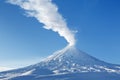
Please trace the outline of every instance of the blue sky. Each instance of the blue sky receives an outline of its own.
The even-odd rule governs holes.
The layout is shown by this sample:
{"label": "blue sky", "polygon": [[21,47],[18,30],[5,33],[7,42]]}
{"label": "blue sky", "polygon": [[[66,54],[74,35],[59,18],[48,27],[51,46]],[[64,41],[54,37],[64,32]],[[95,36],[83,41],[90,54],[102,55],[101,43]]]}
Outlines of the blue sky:
{"label": "blue sky", "polygon": [[[65,0],[53,0],[54,3],[58,6],[60,14],[64,17],[70,29],[79,31],[76,34],[77,43],[76,45],[79,49],[84,51],[93,56],[105,61],[112,63],[120,64],[120,4],[119,6],[120,1],[118,0],[69,0],[71,1]],[[34,18],[30,17],[26,17],[24,11],[20,7],[6,3],[5,0],[0,0],[0,52],[0,66],[15,67],[19,67],[39,62],[41,59],[51,54],[55,51],[64,48],[67,44],[66,40],[58,35],[58,34],[50,30],[45,30],[47,29],[42,28],[43,24],[41,24]]]}

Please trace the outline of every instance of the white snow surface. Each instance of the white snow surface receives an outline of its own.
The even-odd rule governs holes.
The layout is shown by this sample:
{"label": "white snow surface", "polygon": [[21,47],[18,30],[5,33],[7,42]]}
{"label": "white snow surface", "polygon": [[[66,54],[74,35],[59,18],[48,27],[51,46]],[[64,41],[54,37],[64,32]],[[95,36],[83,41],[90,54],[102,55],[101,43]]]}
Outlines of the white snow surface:
{"label": "white snow surface", "polygon": [[21,74],[21,76],[31,75],[34,70],[35,72],[35,69],[28,71]]}

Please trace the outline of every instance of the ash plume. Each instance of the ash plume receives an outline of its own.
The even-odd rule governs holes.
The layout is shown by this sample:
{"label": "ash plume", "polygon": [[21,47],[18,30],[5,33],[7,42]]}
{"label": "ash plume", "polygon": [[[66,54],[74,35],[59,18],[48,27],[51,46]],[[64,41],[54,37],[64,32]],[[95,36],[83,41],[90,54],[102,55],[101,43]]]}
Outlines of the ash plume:
{"label": "ash plume", "polygon": [[20,6],[20,7],[26,11],[27,15],[31,17],[34,17],[41,23],[45,25],[43,27],[46,29],[51,30],[58,33],[61,37],[64,37],[69,44],[71,46],[75,45],[75,41],[76,43],[75,39],[74,34],[68,27],[66,22],[62,16],[58,11],[58,7],[51,1],[53,0],[8,0],[9,3]]}

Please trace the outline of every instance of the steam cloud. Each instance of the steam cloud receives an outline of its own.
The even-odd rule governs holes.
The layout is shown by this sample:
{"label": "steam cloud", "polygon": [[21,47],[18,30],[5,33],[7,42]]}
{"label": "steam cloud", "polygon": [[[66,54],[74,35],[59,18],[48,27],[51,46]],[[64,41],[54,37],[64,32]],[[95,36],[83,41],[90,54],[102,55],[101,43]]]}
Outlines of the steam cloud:
{"label": "steam cloud", "polygon": [[51,30],[55,32],[58,32],[58,34],[66,39],[70,46],[71,46],[75,45],[75,41],[76,42],[74,37],[74,33],[67,27],[67,24],[62,16],[59,14],[57,6],[51,1],[53,0],[8,0],[9,3],[20,6],[21,8],[25,10],[28,15],[28,16],[35,17],[39,22],[44,24],[43,28],[44,27],[46,29]]}

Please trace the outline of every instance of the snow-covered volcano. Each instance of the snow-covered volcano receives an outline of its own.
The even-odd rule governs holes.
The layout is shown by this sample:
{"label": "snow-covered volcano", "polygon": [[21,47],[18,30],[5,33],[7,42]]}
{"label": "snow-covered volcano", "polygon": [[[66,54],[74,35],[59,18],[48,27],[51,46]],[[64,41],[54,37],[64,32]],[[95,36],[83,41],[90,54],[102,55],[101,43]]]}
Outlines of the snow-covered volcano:
{"label": "snow-covered volcano", "polygon": [[47,58],[38,64],[37,64],[33,66],[43,67],[53,71],[53,72],[58,73],[65,73],[80,72],[114,72],[119,73],[120,71],[120,70],[119,66],[107,63],[103,61],[101,61],[89,55],[84,52],[83,52],[76,48],[72,46],[73,47],[69,46],[67,47],[62,50],[60,50],[56,52],[52,55]]}
{"label": "snow-covered volcano", "polygon": [[[3,72],[0,73],[0,80],[25,80],[26,78],[30,80],[56,80],[55,77],[56,76],[66,75],[67,76],[72,74],[76,75],[84,73],[82,74],[86,74],[85,73],[89,75],[89,73],[93,74],[94,73],[98,74],[99,73],[101,77],[104,75],[104,74],[108,74],[108,78],[113,76],[113,77],[117,78],[115,79],[117,80],[118,76],[115,75],[119,75],[120,76],[120,66],[118,65],[107,63],[103,61],[97,59],[87,54],[72,46],[67,46],[67,47],[63,49],[56,52],[50,56],[43,60],[41,62],[34,65],[29,66],[24,68],[14,70]],[[62,79],[56,79],[59,80],[71,80],[71,78],[67,77],[67,79],[66,78]],[[51,77],[48,79],[43,79],[47,77]],[[110,75],[111,73],[112,75],[112,76]],[[54,75],[54,79],[53,77]],[[120,77],[118,78],[120,79]],[[96,78],[95,80],[97,80]],[[102,74],[103,72],[103,75]]]}

